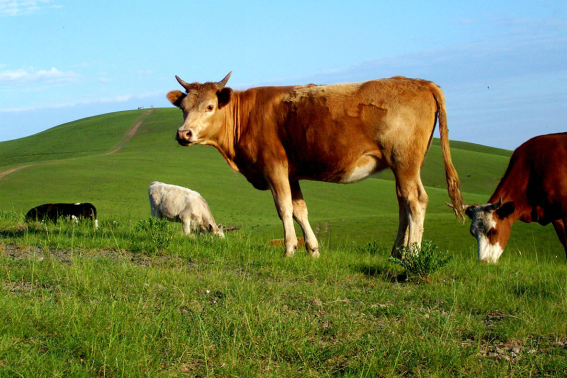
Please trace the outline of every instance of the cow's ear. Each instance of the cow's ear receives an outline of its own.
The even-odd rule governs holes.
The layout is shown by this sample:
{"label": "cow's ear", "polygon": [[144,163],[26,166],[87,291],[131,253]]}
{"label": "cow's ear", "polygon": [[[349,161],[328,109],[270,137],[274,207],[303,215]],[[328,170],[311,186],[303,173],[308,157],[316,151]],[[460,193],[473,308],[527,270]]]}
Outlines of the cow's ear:
{"label": "cow's ear", "polygon": [[218,102],[218,108],[220,109],[226,105],[230,102],[233,91],[231,88],[226,87],[221,90],[217,92]]}
{"label": "cow's ear", "polygon": [[172,90],[174,91],[170,91],[167,95],[168,100],[174,105],[178,107],[180,107],[181,103],[186,96],[185,94],[178,90]]}
{"label": "cow's ear", "polygon": [[507,202],[503,204],[496,210],[496,214],[502,219],[507,217],[512,214],[515,210],[515,206],[514,202]]}
{"label": "cow's ear", "polygon": [[465,214],[472,220],[474,215],[474,212],[476,208],[476,206],[472,205],[474,206],[467,206],[465,210]]}

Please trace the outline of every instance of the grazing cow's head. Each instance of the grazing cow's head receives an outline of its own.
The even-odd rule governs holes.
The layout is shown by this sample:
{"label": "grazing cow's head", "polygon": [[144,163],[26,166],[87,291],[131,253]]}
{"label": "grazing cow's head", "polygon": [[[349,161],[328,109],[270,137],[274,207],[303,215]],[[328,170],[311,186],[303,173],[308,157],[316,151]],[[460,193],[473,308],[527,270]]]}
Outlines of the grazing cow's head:
{"label": "grazing cow's head", "polygon": [[223,225],[221,224],[217,224],[219,225],[215,228],[213,224],[210,224],[209,227],[209,232],[210,232],[217,236],[221,238],[225,238]]}
{"label": "grazing cow's head", "polygon": [[508,241],[510,234],[511,223],[509,217],[515,210],[514,202],[507,202],[503,204],[501,199],[493,204],[475,205],[465,207],[465,213],[472,221],[470,229],[471,234],[478,240],[478,258],[482,261],[495,263],[501,255]]}
{"label": "grazing cow's head", "polygon": [[172,104],[178,107],[183,111],[184,121],[183,125],[179,128],[176,137],[178,143],[185,146],[192,144],[206,144],[207,141],[218,134],[219,130],[223,125],[225,117],[222,110],[230,101],[232,94],[232,89],[225,86],[232,72],[230,72],[224,79],[216,83],[208,82],[203,84],[197,83],[189,84],[176,76],[177,81],[185,88],[186,93],[176,90],[169,92],[166,96]]}

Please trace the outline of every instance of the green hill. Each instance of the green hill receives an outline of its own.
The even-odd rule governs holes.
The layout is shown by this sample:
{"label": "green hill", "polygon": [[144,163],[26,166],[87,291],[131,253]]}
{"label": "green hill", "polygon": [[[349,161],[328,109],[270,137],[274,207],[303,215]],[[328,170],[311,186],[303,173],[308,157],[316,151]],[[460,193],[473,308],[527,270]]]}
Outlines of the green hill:
{"label": "green hill", "polygon": [[[243,230],[264,233],[268,237],[282,237],[283,233],[270,193],[256,190],[238,173],[232,171],[216,149],[203,146],[182,147],[174,141],[174,134],[181,121],[180,111],[172,108],[118,112],[89,118],[65,124],[26,138],[0,143],[0,209],[24,213],[30,208],[46,202],[92,202],[98,207],[100,219],[130,219],[136,221],[150,216],[147,189],[151,182],[157,180],[190,188],[199,192],[206,198],[217,221],[227,225],[241,225]],[[397,230],[398,212],[392,173],[388,171],[357,184],[341,185],[316,182],[301,182],[314,229],[318,226],[322,243],[361,243],[375,240],[385,245],[392,245]],[[440,147],[435,139],[421,173],[430,199],[426,220],[425,238],[435,240],[443,247],[476,250],[475,240],[468,235],[469,224],[459,224],[445,204],[448,200]],[[504,172],[511,152],[462,142],[451,142],[452,159],[461,177],[464,198],[469,203],[486,201]],[[543,228],[537,225],[514,225],[512,243],[542,243],[542,247],[554,251],[561,248],[551,228]],[[25,167],[4,175],[9,170]]]}

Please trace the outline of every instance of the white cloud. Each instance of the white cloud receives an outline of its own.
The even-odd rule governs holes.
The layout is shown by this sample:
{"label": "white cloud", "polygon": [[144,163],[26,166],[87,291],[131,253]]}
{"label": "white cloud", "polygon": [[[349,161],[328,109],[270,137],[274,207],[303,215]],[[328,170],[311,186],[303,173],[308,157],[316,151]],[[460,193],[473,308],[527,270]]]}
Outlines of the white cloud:
{"label": "white cloud", "polygon": [[54,84],[59,83],[73,82],[77,79],[78,75],[71,71],[66,72],[60,71],[53,67],[48,70],[36,70],[32,68],[25,68],[13,70],[0,71],[0,83],[10,85],[14,85],[36,83]]}
{"label": "white cloud", "polygon": [[0,109],[0,113],[8,113],[25,112],[49,109],[56,109],[67,108],[84,105],[117,103],[122,103],[137,99],[145,99],[157,97],[161,97],[165,98],[165,91],[157,91],[153,92],[150,92],[133,95],[119,95],[115,96],[81,100],[72,102],[65,102],[54,104],[35,106]]}
{"label": "white cloud", "polygon": [[61,6],[56,4],[51,0],[0,0],[0,15],[9,16],[15,16],[24,15],[36,12],[44,8],[60,8]]}

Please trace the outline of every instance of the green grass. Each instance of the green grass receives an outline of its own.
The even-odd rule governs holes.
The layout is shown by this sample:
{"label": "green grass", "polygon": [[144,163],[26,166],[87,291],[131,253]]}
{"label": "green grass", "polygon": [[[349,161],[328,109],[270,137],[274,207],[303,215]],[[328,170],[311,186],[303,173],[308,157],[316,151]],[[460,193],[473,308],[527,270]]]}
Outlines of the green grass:
{"label": "green grass", "polygon": [[[0,172],[25,165],[30,165],[0,178],[0,314],[0,377],[72,377],[101,376],[163,377],[196,376],[371,376],[562,376],[567,369],[567,332],[565,324],[567,280],[564,252],[552,228],[515,223],[508,247],[497,265],[481,265],[476,260],[476,241],[468,232],[469,224],[459,224],[444,203],[448,201],[440,148],[435,140],[421,174],[430,198],[423,236],[453,258],[426,280],[408,279],[403,269],[387,260],[399,225],[393,177],[388,171],[354,185],[301,182],[312,224],[321,244],[321,259],[313,260],[300,250],[293,259],[282,259],[283,248],[268,247],[267,241],[284,235],[269,192],[256,191],[241,175],[232,171],[217,151],[209,147],[181,147],[172,139],[182,117],[176,108],[112,113],[70,123],[31,137],[0,143]],[[154,179],[198,190],[208,201],[217,222],[242,228],[223,240],[205,235],[192,240],[181,235],[181,225],[151,221],[146,188]],[[451,142],[452,158],[461,177],[464,197],[469,202],[485,203],[505,169],[511,152],[460,142]],[[99,211],[100,228],[95,231],[90,223],[24,224],[22,214],[34,206],[49,202],[93,202]],[[138,133],[115,154],[105,154],[120,145],[129,129],[142,119]]]}
{"label": "green grass", "polygon": [[165,231],[170,239],[166,249],[132,251],[134,245],[152,245],[152,238],[133,223],[106,224],[95,232],[89,222],[77,225],[71,222],[26,227],[6,212],[3,222],[4,249],[0,256],[0,311],[4,314],[0,324],[0,376],[113,376],[158,377],[200,376],[269,376],[280,377],[311,376],[501,376],[562,375],[567,367],[566,293],[567,283],[564,264],[558,264],[556,259],[505,255],[499,265],[480,265],[467,254],[453,253],[453,260],[427,280],[405,280],[402,269],[388,261],[388,247],[369,248],[365,245],[325,249],[321,259],[315,260],[300,252],[292,259],[282,259],[280,249],[267,246],[263,237],[241,232],[230,233],[225,241],[204,235],[196,239],[184,238],[174,226]]}

